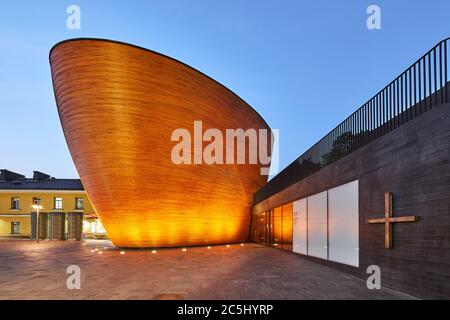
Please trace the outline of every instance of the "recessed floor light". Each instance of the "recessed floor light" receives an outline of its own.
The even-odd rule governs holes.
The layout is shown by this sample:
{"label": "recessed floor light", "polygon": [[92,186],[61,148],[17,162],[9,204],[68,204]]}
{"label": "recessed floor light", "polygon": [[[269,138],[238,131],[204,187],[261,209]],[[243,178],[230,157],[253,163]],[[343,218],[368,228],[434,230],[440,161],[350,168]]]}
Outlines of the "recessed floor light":
{"label": "recessed floor light", "polygon": [[153,255],[154,254],[158,252],[155,250],[152,251]]}
{"label": "recessed floor light", "polygon": [[183,248],[182,251],[184,251],[184,252],[188,250],[185,248]]}
{"label": "recessed floor light", "polygon": [[98,251],[98,254],[102,254],[103,252],[102,251]]}
{"label": "recessed floor light", "polygon": [[231,247],[229,246],[231,245],[226,245],[227,248]]}
{"label": "recessed floor light", "polygon": [[122,255],[125,254],[125,251],[120,251],[121,256]]}
{"label": "recessed floor light", "polygon": [[207,249],[211,249],[211,246],[208,246]]}

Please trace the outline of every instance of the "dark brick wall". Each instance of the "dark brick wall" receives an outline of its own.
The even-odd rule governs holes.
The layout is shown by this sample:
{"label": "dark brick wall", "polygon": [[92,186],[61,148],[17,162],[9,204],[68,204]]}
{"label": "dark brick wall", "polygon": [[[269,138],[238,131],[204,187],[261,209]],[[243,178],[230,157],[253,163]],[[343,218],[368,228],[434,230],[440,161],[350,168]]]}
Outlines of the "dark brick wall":
{"label": "dark brick wall", "polygon": [[[450,103],[437,107],[344,158],[324,168],[254,206],[253,212],[261,212],[347,182],[359,178],[360,224],[360,269],[329,262],[321,262],[367,279],[366,269],[368,265],[376,264],[380,266],[382,274],[382,285],[422,298],[450,298]],[[389,191],[394,193],[393,216],[415,215],[419,216],[419,221],[414,223],[394,223],[393,228],[393,249],[384,249],[384,224],[366,224],[368,218],[382,217],[384,210],[384,193]]]}

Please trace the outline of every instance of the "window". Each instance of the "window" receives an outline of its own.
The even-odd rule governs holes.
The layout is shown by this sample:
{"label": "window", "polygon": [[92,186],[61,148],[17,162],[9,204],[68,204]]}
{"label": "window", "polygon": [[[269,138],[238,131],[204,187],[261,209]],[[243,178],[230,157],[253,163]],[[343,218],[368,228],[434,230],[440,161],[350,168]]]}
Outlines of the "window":
{"label": "window", "polygon": [[359,191],[358,180],[354,181],[308,197],[294,202],[293,225],[294,232],[293,239],[295,252],[358,267],[359,263]]}
{"label": "window", "polygon": [[307,201],[308,206],[307,211],[308,218],[307,222],[308,232],[307,238],[308,244],[308,255],[324,259],[328,258],[328,243],[327,208],[327,191],[309,196]]}
{"label": "window", "polygon": [[37,197],[33,197],[33,205],[40,205],[41,203],[41,198]]}
{"label": "window", "polygon": [[20,210],[20,201],[19,197],[12,197],[11,200],[11,209],[14,210]]}
{"label": "window", "polygon": [[84,208],[84,199],[80,197],[77,197],[75,200],[75,209],[78,210],[83,210]]}
{"label": "window", "polygon": [[307,255],[307,234],[308,236],[307,229],[307,198],[306,198],[293,202],[293,241],[294,245],[293,250],[294,252],[302,254]]}
{"label": "window", "polygon": [[62,198],[60,197],[55,197],[54,200],[54,209],[57,210],[62,210],[63,208]]}
{"label": "window", "polygon": [[11,234],[20,234],[20,222],[11,222]]}
{"label": "window", "polygon": [[359,213],[358,190],[358,181],[354,181],[329,190],[329,260],[338,262],[358,267],[359,265]]}

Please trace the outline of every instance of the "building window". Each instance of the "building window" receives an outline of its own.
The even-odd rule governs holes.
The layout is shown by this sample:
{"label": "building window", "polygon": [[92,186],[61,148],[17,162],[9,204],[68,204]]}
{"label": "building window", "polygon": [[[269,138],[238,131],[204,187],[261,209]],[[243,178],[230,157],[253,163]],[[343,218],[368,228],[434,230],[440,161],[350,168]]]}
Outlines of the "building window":
{"label": "building window", "polygon": [[14,210],[20,210],[20,201],[19,197],[12,197],[11,200],[11,209]]}
{"label": "building window", "polygon": [[41,203],[41,198],[37,197],[33,197],[33,205],[40,205]]}
{"label": "building window", "polygon": [[341,185],[320,193],[309,196],[300,200],[294,201],[293,206],[293,251],[298,253],[353,266],[359,267],[359,182],[356,180],[346,184]]}
{"label": "building window", "polygon": [[20,234],[20,222],[11,222],[11,234]]}
{"label": "building window", "polygon": [[83,210],[84,208],[84,199],[80,197],[77,197],[75,200],[75,209],[78,210]]}
{"label": "building window", "polygon": [[57,210],[62,210],[63,208],[62,198],[60,197],[55,197],[54,200],[54,209]]}

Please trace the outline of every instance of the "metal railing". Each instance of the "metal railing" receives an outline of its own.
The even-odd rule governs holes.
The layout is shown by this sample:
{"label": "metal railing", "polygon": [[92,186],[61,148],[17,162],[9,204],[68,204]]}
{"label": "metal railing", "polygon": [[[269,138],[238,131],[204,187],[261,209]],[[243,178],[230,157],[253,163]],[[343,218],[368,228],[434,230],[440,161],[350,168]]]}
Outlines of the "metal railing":
{"label": "metal railing", "polygon": [[287,167],[256,193],[254,197],[254,203],[258,203],[273,194],[280,191],[295,182],[342,158],[415,118],[438,105],[449,102],[450,86],[448,80],[448,52],[450,48],[450,38],[441,41],[373,97]]}

